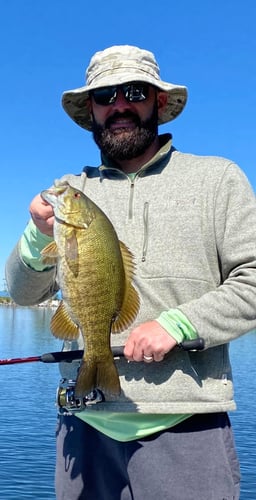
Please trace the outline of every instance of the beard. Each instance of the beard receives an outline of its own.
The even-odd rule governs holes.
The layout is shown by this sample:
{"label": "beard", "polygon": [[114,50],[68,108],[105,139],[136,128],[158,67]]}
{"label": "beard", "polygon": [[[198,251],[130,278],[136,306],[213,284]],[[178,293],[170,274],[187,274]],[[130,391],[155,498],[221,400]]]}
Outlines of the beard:
{"label": "beard", "polygon": [[[153,142],[158,132],[158,111],[157,102],[155,102],[153,110],[150,117],[146,121],[141,121],[138,115],[129,111],[122,113],[116,112],[106,120],[105,126],[102,126],[96,122],[93,115],[92,130],[94,140],[100,149],[103,155],[107,156],[110,159],[116,161],[129,160],[137,157],[144,153]],[[121,127],[117,133],[110,130],[110,124],[117,118],[128,118],[133,120],[136,125],[136,128],[132,130],[127,130],[124,128],[122,133],[120,133]]]}

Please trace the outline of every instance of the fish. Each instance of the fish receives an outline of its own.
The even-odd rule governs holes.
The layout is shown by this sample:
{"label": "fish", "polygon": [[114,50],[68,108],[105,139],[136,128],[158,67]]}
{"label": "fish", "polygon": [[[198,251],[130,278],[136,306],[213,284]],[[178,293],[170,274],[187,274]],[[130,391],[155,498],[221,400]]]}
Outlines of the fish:
{"label": "fish", "polygon": [[126,245],[119,240],[112,223],[103,211],[83,192],[73,187],[66,181],[56,181],[54,186],[41,192],[41,197],[54,208],[54,239],[41,252],[43,262],[50,265],[57,264],[57,281],[61,291],[61,301],[50,323],[51,332],[57,338],[74,341],[82,333],[84,344],[84,352],[75,385],[75,397],[82,397],[97,389],[101,390],[106,398],[117,398],[121,392],[119,376],[111,350],[111,334],[120,333],[133,324],[140,307],[140,297],[133,283],[135,271],[134,257]]}

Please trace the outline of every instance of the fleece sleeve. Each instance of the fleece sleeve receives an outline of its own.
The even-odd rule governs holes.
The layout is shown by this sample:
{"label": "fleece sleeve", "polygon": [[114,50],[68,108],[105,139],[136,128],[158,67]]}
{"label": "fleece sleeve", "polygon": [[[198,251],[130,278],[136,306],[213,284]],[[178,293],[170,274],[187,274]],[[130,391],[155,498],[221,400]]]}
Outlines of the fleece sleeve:
{"label": "fleece sleeve", "polygon": [[49,266],[43,265],[41,257],[41,250],[54,239],[53,238],[42,233],[38,229],[34,223],[31,218],[21,238],[20,245],[20,255],[23,260],[28,266],[37,271],[42,271],[49,268]]}
{"label": "fleece sleeve", "polygon": [[40,251],[53,239],[39,232],[31,220],[25,230],[21,238],[14,248],[6,262],[5,272],[6,280],[9,292],[14,302],[20,305],[27,306],[35,305],[45,301],[54,296],[59,288],[56,279],[56,266],[48,267],[42,265]]}
{"label": "fleece sleeve", "polygon": [[179,305],[178,309],[184,314],[193,325],[199,336],[203,338],[206,348],[227,343],[255,328],[256,310],[256,198],[251,186],[243,172],[236,165],[231,164],[225,173],[218,187],[216,194],[214,206],[214,227],[221,277],[220,283],[215,289],[204,294],[198,298]]}

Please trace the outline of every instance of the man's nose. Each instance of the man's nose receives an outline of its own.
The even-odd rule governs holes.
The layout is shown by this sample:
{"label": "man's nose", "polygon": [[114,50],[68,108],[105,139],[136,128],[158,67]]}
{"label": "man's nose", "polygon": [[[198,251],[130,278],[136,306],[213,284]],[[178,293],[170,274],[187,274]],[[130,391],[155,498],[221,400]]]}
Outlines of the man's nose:
{"label": "man's nose", "polygon": [[130,102],[126,100],[126,99],[122,90],[120,89],[118,89],[116,99],[112,106],[116,108],[114,109],[120,110],[130,109]]}

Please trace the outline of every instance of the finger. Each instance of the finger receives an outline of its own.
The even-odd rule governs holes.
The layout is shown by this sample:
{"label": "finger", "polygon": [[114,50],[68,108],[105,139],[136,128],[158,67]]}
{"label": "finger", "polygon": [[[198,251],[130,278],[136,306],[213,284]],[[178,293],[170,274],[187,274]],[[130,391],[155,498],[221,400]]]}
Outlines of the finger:
{"label": "finger", "polygon": [[128,340],[124,348],[124,355],[127,360],[131,361],[133,360],[134,344],[134,343]]}
{"label": "finger", "polygon": [[155,362],[161,362],[164,358],[165,354],[161,353],[154,353],[153,356]]}

